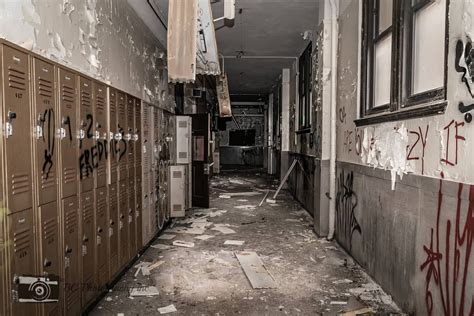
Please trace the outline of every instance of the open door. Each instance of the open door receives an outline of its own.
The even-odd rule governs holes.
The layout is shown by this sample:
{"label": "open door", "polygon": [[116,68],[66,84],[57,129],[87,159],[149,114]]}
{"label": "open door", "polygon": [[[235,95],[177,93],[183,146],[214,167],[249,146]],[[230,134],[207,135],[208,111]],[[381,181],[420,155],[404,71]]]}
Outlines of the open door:
{"label": "open door", "polygon": [[209,208],[209,134],[210,124],[209,114],[204,113],[202,114],[196,114],[192,115],[192,195],[192,206],[202,207]]}

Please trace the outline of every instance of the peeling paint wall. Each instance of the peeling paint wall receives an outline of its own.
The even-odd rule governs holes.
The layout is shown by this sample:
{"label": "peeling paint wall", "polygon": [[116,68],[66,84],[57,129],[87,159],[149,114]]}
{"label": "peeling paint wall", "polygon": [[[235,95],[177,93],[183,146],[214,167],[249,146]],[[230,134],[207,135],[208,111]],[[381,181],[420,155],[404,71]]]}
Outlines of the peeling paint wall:
{"label": "peeling paint wall", "polygon": [[[468,120],[474,109],[474,100],[470,60],[464,56],[474,34],[474,25],[472,19],[474,4],[473,0],[449,1],[449,41],[447,58],[447,106],[444,114],[357,127],[354,122],[358,117],[360,103],[359,99],[360,21],[360,0],[346,1],[339,17],[339,27],[337,125],[337,157],[336,238],[382,287],[391,294],[404,312],[425,315],[469,315],[474,313],[474,287],[472,250],[474,231],[474,178],[472,153],[474,149],[474,123]],[[459,107],[461,101],[465,106],[462,114]]]}
{"label": "peeling paint wall", "polygon": [[169,110],[174,110],[173,100],[169,97],[163,47],[144,24],[125,0],[62,0],[58,1],[48,0],[0,0],[0,36],[10,41],[69,67],[102,81],[126,92]]}

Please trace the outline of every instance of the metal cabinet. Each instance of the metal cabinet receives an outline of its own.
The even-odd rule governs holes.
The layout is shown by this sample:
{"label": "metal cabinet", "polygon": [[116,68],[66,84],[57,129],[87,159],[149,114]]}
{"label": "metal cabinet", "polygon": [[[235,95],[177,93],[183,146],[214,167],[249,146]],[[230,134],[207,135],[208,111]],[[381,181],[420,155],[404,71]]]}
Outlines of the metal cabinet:
{"label": "metal cabinet", "polygon": [[32,194],[32,180],[33,182],[31,159],[18,159],[21,157],[32,157],[32,145],[31,140],[32,130],[30,122],[31,109],[30,102],[29,75],[29,59],[27,54],[4,44],[1,46],[2,54],[2,65],[3,79],[2,85],[3,91],[3,120],[2,125],[4,129],[3,133],[4,143],[5,185],[7,205],[7,209],[10,214],[32,208],[33,195]]}
{"label": "metal cabinet", "polygon": [[107,251],[108,243],[108,234],[107,215],[108,207],[107,188],[103,187],[96,190],[96,226],[95,230],[96,234],[96,242],[97,264],[97,285],[101,288],[107,283],[108,279],[108,266],[107,261],[109,257],[107,256],[108,250]]}
{"label": "metal cabinet", "polygon": [[78,120],[79,158],[79,179],[80,191],[81,193],[89,191],[94,188],[94,176],[92,151],[94,144],[94,121],[92,101],[92,81],[79,75],[78,85],[79,83],[79,108]]}
{"label": "metal cabinet", "polygon": [[58,140],[59,144],[60,174],[61,194],[61,198],[64,198],[77,195],[78,185],[77,186],[78,179],[77,175],[79,170],[77,160],[78,151],[77,117],[76,106],[77,102],[76,87],[76,76],[72,72],[59,67],[58,73],[59,113],[59,131],[60,136]]}
{"label": "metal cabinet", "polygon": [[53,64],[36,57],[32,59],[33,65],[33,125],[34,129],[33,133],[35,157],[34,165],[36,181],[36,187],[37,205],[43,205],[57,200],[57,174],[56,119],[55,76],[55,68]]}
{"label": "metal cabinet", "polygon": [[62,269],[63,273],[62,278],[63,279],[61,295],[61,300],[64,305],[64,310],[66,315],[75,315],[79,313],[81,309],[81,289],[80,266],[81,251],[79,241],[79,218],[78,214],[79,208],[78,199],[76,195],[62,200],[62,232],[63,236],[62,251]]}
{"label": "metal cabinet", "polygon": [[95,144],[91,149],[91,158],[96,177],[95,186],[97,188],[104,187],[107,183],[107,170],[108,146],[107,117],[107,91],[105,86],[97,82],[93,82],[93,87],[94,123],[93,127],[94,131],[93,139],[95,140]]}

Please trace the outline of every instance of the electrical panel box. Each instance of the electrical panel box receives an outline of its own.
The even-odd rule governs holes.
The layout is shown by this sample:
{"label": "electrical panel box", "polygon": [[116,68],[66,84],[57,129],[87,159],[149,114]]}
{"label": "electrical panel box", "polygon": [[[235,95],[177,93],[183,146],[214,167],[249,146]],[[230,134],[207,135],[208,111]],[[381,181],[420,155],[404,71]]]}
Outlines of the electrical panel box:
{"label": "electrical panel box", "polygon": [[191,162],[191,150],[192,118],[188,116],[176,116],[176,125],[175,123],[176,131],[176,142],[175,140],[176,148],[175,153],[177,158],[175,160],[177,164],[187,164]]}
{"label": "electrical panel box", "polygon": [[169,184],[169,206],[171,217],[185,217],[186,201],[186,181],[187,177],[186,172],[186,165],[176,165],[174,166],[169,166],[168,168],[169,176],[168,174]]}

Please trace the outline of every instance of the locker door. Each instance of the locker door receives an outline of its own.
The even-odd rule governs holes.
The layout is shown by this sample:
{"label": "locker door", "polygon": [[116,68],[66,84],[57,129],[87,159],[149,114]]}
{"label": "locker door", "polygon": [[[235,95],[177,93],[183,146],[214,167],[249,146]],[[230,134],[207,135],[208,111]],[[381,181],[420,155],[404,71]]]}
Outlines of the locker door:
{"label": "locker door", "polygon": [[64,305],[64,310],[66,315],[75,315],[79,313],[81,309],[80,300],[81,294],[79,261],[80,257],[79,234],[78,201],[76,195],[62,200],[62,210],[63,216],[62,221],[63,235],[62,252],[63,260],[62,264],[63,274],[62,279],[64,279],[62,293],[62,301]]}
{"label": "locker door", "polygon": [[110,281],[118,271],[119,267],[119,226],[118,203],[117,184],[108,185],[109,216],[108,217],[108,241],[109,259],[108,263],[109,267],[109,279]]}
{"label": "locker door", "polygon": [[33,57],[33,84],[34,90],[33,103],[33,113],[35,160],[35,172],[37,187],[38,205],[43,205],[55,201],[57,197],[57,188],[56,143],[56,118],[55,83],[54,65]]}
{"label": "locker door", "polygon": [[96,252],[95,242],[94,204],[94,196],[93,192],[89,192],[81,194],[81,213],[80,211],[81,219],[81,225],[82,229],[81,234],[81,244],[82,266],[82,284],[83,288],[82,295],[82,307],[87,306],[93,298],[95,293],[94,289],[95,285],[95,250]]}
{"label": "locker door", "polygon": [[135,201],[136,208],[135,209],[136,237],[137,251],[142,249],[143,245],[143,240],[142,235],[143,231],[142,226],[142,193],[141,170],[141,166],[140,164],[137,168],[136,178]]}
{"label": "locker door", "polygon": [[107,251],[108,240],[107,217],[107,207],[108,203],[107,198],[107,187],[102,187],[104,188],[99,188],[96,192],[96,231],[97,256],[98,286],[100,287],[104,286],[108,282]]}
{"label": "locker door", "polygon": [[[40,258],[39,264],[40,268],[40,275],[58,276],[59,276],[59,232],[58,209],[57,201],[38,207],[39,212]],[[60,315],[60,302],[56,303],[52,303],[42,304],[43,311],[45,315]]]}
{"label": "locker door", "polygon": [[114,88],[109,88],[109,131],[110,153],[110,180],[112,184],[117,183],[118,161],[118,155],[116,155],[116,149],[118,145],[119,140],[114,138],[119,135],[117,123],[117,92]]}
{"label": "locker door", "polygon": [[106,107],[106,87],[98,82],[94,82],[94,96],[93,98],[94,102],[95,120],[94,127],[95,133],[94,137],[96,144],[91,152],[93,165],[96,171],[96,186],[97,188],[106,186],[107,180],[107,167],[106,162],[108,158],[108,143],[107,138],[108,138],[106,126],[107,122]]}
{"label": "locker door", "polygon": [[129,237],[130,257],[132,257],[136,254],[137,250],[136,237],[136,216],[135,193],[135,182],[133,178],[129,179],[128,192],[129,206],[128,211],[129,209],[128,217],[129,233]]}
{"label": "locker door", "polygon": [[[21,211],[32,207],[32,171],[31,160],[27,158],[32,156],[30,113],[29,72],[29,63],[27,54],[14,49],[3,44],[2,49],[3,53],[2,58],[3,84],[3,132],[5,145],[6,187],[7,208],[9,213]],[[26,159],[18,159],[23,156]]]}
{"label": "locker door", "polygon": [[119,234],[118,229],[119,225],[118,210],[117,184],[112,184],[108,186],[109,188],[108,194],[109,204],[109,218],[108,223],[109,245],[109,281],[115,276],[119,269]]}
{"label": "locker door", "polygon": [[117,124],[119,137],[118,135],[117,139],[118,139],[116,151],[119,167],[118,165],[119,171],[118,177],[119,181],[126,180],[128,171],[127,160],[127,151],[126,128],[127,123],[126,116],[126,97],[124,93],[118,91],[117,104]]}
{"label": "locker door", "polygon": [[[33,218],[33,214],[31,209],[28,210],[17,212],[8,216],[7,220],[9,236],[9,250],[10,276],[9,280],[12,290],[15,290],[15,283],[16,277],[23,276],[36,276],[35,261],[35,240]],[[14,302],[11,296],[8,301],[11,302],[11,311],[13,315],[28,315],[37,313],[37,304]]]}
{"label": "locker door", "polygon": [[78,116],[79,132],[78,139],[79,137],[79,178],[80,192],[82,193],[92,190],[94,186],[92,148],[94,145],[94,120],[92,102],[92,83],[89,79],[79,76],[79,112]]}
{"label": "locker door", "polygon": [[139,99],[135,99],[135,126],[134,139],[136,144],[135,153],[135,163],[137,164],[141,164],[141,149],[139,145],[141,142],[141,130],[142,126],[141,113],[141,100]]}
{"label": "locker door", "polygon": [[73,73],[59,67],[58,86],[59,84],[59,117],[60,135],[59,142],[61,174],[61,183],[62,187],[61,194],[61,198],[77,195],[77,176],[78,172],[77,147],[76,98],[76,78]]}
{"label": "locker door", "polygon": [[128,261],[129,257],[129,236],[128,213],[129,213],[128,206],[128,181],[121,181],[119,184],[119,189],[118,193],[119,195],[118,199],[119,203],[119,236],[120,244],[119,248],[120,256],[119,254],[120,262],[120,267],[124,266]]}
{"label": "locker door", "polygon": [[128,145],[127,155],[128,173],[129,180],[134,178],[135,158],[135,143],[133,135],[134,135],[135,125],[134,123],[135,119],[135,98],[127,94],[127,128],[126,137]]}

